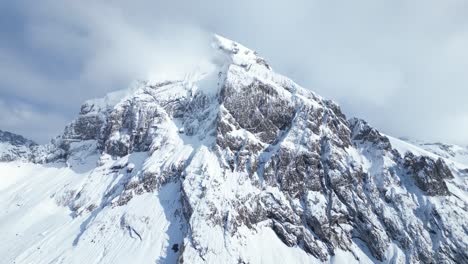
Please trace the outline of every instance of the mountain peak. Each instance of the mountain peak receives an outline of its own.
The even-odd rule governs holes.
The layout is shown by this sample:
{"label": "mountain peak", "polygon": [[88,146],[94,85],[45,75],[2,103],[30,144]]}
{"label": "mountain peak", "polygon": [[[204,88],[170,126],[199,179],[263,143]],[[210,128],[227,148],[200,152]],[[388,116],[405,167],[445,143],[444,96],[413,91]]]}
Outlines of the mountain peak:
{"label": "mountain peak", "polygon": [[259,57],[257,53],[254,51],[237,42],[230,40],[219,35],[216,34],[213,36],[212,47],[221,51],[230,58],[228,62],[236,65],[248,67],[249,65],[258,64],[262,65],[271,71],[271,68],[263,58]]}

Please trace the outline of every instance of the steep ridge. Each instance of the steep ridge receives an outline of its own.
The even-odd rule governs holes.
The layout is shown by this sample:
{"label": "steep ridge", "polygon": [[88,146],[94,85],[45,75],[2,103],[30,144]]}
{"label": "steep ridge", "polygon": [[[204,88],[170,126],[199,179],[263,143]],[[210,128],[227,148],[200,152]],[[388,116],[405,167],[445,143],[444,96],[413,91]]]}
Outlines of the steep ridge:
{"label": "steep ridge", "polygon": [[[421,263],[467,263],[467,166],[433,154],[428,155],[420,148],[381,134],[363,120],[346,118],[338,106],[274,72],[264,59],[238,43],[216,36],[213,41],[213,57],[180,80],[136,82],[131,88],[83,104],[79,116],[50,145],[33,148],[30,162],[0,163],[0,170],[16,175],[0,189],[0,207],[6,210],[0,217],[0,233],[13,245],[0,247],[0,252],[11,263],[125,263],[133,260],[142,263],[296,263],[346,262]],[[33,194],[27,194],[31,186],[36,186]]]}

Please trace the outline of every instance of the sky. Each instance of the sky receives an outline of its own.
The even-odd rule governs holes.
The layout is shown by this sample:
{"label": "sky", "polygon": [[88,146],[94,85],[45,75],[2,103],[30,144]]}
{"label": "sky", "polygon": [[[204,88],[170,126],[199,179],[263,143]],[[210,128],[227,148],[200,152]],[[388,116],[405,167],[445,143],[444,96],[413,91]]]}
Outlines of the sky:
{"label": "sky", "polygon": [[154,77],[168,78],[189,68],[207,53],[207,37],[215,33],[236,41],[258,52],[278,72],[289,77],[302,86],[339,103],[348,117],[356,116],[366,120],[384,133],[395,136],[468,145],[468,0],[364,0],[348,1],[344,0],[232,1],[215,0],[187,1],[178,0],[168,1],[45,0],[41,1],[6,0],[0,2],[0,129],[15,132],[42,143],[59,134],[77,114],[82,102],[128,86],[133,80]]}

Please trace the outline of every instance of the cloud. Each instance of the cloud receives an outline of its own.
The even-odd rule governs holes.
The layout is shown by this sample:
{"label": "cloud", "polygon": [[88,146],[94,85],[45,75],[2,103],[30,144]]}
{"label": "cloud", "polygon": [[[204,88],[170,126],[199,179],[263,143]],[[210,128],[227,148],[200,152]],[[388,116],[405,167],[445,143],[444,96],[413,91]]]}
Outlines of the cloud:
{"label": "cloud", "polygon": [[38,142],[44,143],[54,135],[58,135],[58,132],[63,130],[63,124],[67,122],[65,117],[53,111],[45,111],[42,109],[29,104],[15,101],[10,99],[9,101],[0,99],[0,113],[1,111],[0,119],[1,129],[14,132],[23,135],[28,135],[29,138]]}
{"label": "cloud", "polygon": [[162,75],[172,78],[193,65],[206,56],[209,47],[206,33],[195,25],[191,25],[157,20],[151,21],[139,16],[127,15],[127,6],[123,5],[110,6],[99,1],[48,1],[37,6],[26,6],[30,13],[31,22],[27,28],[27,33],[32,43],[44,49],[53,55],[62,57],[67,60],[78,59],[78,66],[71,78],[80,85],[85,84],[90,88],[81,87],[81,89],[108,91],[115,90],[116,86],[128,83],[136,79],[142,79]]}
{"label": "cloud", "polygon": [[[47,0],[35,3],[19,0],[13,6],[22,14],[21,39],[11,33],[4,37],[13,43],[7,48],[0,46],[0,65],[0,96],[13,95],[29,102],[36,102],[49,107],[48,111],[61,112],[71,120],[81,101],[124,87],[134,79],[149,78],[176,78],[203,58],[207,54],[206,32],[215,32],[238,41],[263,55],[276,70],[292,78],[303,86],[340,103],[349,115],[365,118],[381,130],[391,135],[468,144],[465,121],[468,114],[468,88],[468,49],[468,2],[461,0],[376,1],[372,0],[344,1],[297,0],[285,1],[219,1],[209,0],[201,2],[178,0],[169,2],[161,1],[113,1],[112,5],[105,1],[69,1]],[[28,57],[23,50],[12,50],[15,41],[27,44]]]}

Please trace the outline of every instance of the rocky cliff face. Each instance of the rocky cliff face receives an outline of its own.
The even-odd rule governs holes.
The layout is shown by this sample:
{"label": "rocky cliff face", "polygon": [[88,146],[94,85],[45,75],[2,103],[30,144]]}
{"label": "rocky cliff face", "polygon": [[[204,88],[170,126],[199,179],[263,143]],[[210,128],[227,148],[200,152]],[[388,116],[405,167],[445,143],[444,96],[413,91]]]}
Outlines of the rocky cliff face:
{"label": "rocky cliff face", "polygon": [[[347,256],[347,262],[422,263],[468,263],[466,181],[463,165],[450,163],[447,159],[414,151],[406,153],[393,147],[400,142],[383,135],[361,119],[348,119],[334,102],[326,100],[273,71],[263,58],[240,44],[215,36],[210,67],[204,68],[182,80],[137,83],[128,90],[112,94],[103,99],[88,101],[82,107],[79,115],[54,142],[34,155],[34,161],[47,162],[65,160],[69,166],[78,167],[96,155],[96,163],[85,182],[59,190],[53,195],[61,197],[60,205],[68,208],[76,218],[89,215],[74,243],[87,243],[86,234],[104,226],[105,212],[135,206],[132,202],[147,194],[161,195],[168,186],[177,186],[173,191],[177,205],[167,218],[175,217],[178,224],[177,232],[183,239],[176,244],[164,246],[161,255],[170,255],[180,263],[259,263],[268,258],[269,251],[281,248],[283,260],[292,263],[339,262],[339,256]],[[143,217],[140,212],[133,215],[122,213],[120,228],[129,231],[128,236],[144,241],[151,232],[151,227],[141,227]],[[104,190],[97,185],[112,175],[116,175]],[[260,234],[274,234],[266,240],[259,238]],[[102,258],[104,262],[112,260],[107,252]],[[267,250],[250,251],[263,245]],[[24,259],[40,256],[33,252]],[[105,235],[93,235],[95,240]]]}

